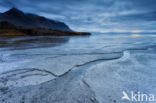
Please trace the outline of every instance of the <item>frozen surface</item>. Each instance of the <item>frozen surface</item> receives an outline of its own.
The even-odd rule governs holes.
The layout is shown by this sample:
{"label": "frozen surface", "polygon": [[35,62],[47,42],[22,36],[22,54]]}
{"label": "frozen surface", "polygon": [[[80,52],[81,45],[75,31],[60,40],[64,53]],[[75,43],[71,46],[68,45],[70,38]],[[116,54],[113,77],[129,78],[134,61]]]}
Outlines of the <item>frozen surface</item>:
{"label": "frozen surface", "polygon": [[103,63],[100,63],[95,66],[91,67],[90,70],[87,71],[84,77],[86,82],[90,85],[93,91],[95,91],[96,96],[100,103],[110,103],[114,101],[115,101],[118,103],[124,102],[129,103],[128,101],[122,101],[121,98],[123,96],[122,92],[125,91],[128,93],[132,93],[130,92],[133,91],[136,93],[139,92],[149,94],[156,94],[156,84],[155,86],[156,78],[155,76],[156,72],[156,63],[155,65],[156,58],[156,54],[152,52],[146,53],[142,52],[138,51],[140,52],[135,51],[135,53],[133,52],[132,54],[130,51],[130,56],[125,58],[123,57],[117,60],[112,61]]}
{"label": "frozen surface", "polygon": [[[156,72],[156,64],[155,66],[156,58],[156,35],[121,34],[123,35],[103,34],[97,34],[87,37],[80,37],[82,36],[74,37],[30,37],[24,38],[20,37],[16,38],[1,38],[0,41],[4,44],[0,46],[0,102],[5,103],[9,102],[12,103],[22,103],[20,102],[29,103],[124,103],[129,101],[121,101],[122,91],[131,92],[129,91],[148,93],[152,93],[156,95],[156,84],[155,86],[156,78],[155,76]],[[36,38],[39,38],[38,42],[37,43]]]}

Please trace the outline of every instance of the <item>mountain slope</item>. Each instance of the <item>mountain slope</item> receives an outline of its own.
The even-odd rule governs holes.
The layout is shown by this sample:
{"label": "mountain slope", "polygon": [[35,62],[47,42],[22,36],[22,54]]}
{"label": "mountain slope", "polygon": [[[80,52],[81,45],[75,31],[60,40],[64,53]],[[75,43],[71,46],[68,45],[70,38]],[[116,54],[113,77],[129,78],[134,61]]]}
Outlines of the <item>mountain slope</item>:
{"label": "mountain slope", "polygon": [[69,31],[57,30],[42,28],[34,28],[23,26],[17,26],[13,24],[8,22],[9,21],[4,21],[0,22],[0,36],[72,36],[87,35],[91,35],[90,33],[84,32],[79,32]]}
{"label": "mountain slope", "polygon": [[71,31],[69,27],[65,24],[62,22],[51,20],[44,17],[33,14],[27,14],[15,8],[13,8],[3,13],[0,13],[0,21],[7,21],[19,26],[37,27],[43,28],[47,28],[59,30],[64,30]]}

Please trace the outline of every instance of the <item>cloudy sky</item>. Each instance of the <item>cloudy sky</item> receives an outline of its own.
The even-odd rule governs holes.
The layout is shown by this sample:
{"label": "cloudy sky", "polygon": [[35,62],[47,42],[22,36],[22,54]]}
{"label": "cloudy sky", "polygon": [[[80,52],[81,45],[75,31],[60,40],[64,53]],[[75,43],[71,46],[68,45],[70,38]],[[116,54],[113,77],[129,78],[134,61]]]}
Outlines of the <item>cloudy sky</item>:
{"label": "cloudy sky", "polygon": [[142,31],[155,31],[156,29],[156,0],[0,0],[0,12],[4,12],[10,8],[15,7],[25,12],[35,13],[36,14],[47,17],[48,18],[57,20],[62,21],[69,25],[71,29],[79,31],[93,31],[97,32],[122,31],[120,32],[129,31],[137,32]]}

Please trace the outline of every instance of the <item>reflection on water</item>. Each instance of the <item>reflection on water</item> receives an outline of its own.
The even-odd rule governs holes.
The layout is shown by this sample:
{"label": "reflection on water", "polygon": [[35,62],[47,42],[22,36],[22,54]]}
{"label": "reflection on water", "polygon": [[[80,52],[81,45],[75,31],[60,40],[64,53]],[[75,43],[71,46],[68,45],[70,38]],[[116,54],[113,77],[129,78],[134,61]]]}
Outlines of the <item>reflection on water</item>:
{"label": "reflection on water", "polygon": [[12,49],[10,50],[14,49],[12,50],[21,49],[25,49],[38,48],[53,47],[61,45],[63,43],[69,42],[68,41],[68,37],[62,37],[46,36],[44,37],[40,36],[34,37],[36,36],[32,36],[30,37],[1,37],[0,40],[0,48],[9,48],[9,50]]}
{"label": "reflection on water", "polygon": [[117,33],[117,34],[112,33],[104,34],[97,33],[93,33],[92,36],[73,36],[69,37],[67,36],[63,37],[45,36],[40,36],[34,37],[36,36],[30,37],[1,37],[0,40],[0,51],[5,50],[13,50],[32,49],[37,51],[38,50],[41,48],[42,48],[41,52],[50,53],[47,51],[49,50],[51,54],[52,53],[55,53],[56,50],[59,53],[83,53],[97,52],[100,53],[106,52],[117,51],[115,52],[122,51],[128,49],[138,48],[142,48],[155,45],[156,40],[156,35],[154,34],[130,34],[126,34],[122,33],[122,34]]}

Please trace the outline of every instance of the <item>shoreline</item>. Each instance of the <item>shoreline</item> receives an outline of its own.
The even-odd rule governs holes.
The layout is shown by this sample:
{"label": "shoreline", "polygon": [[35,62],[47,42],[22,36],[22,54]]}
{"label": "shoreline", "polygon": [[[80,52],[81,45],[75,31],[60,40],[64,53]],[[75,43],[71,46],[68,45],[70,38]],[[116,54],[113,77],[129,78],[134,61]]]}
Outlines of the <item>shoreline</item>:
{"label": "shoreline", "polygon": [[88,36],[92,34],[88,32],[79,32],[73,31],[57,30],[45,28],[38,28],[23,26],[17,26],[11,23],[6,21],[2,21],[1,23],[0,21],[0,36]]}

